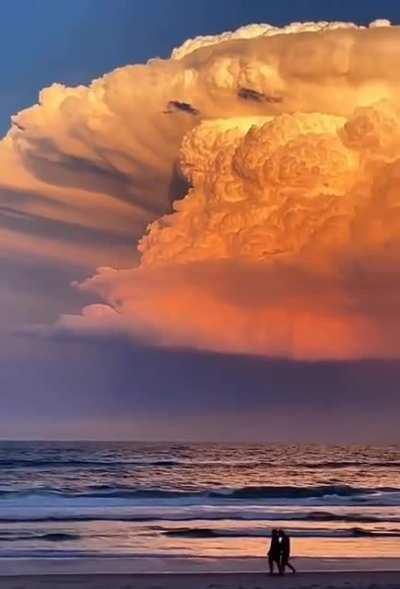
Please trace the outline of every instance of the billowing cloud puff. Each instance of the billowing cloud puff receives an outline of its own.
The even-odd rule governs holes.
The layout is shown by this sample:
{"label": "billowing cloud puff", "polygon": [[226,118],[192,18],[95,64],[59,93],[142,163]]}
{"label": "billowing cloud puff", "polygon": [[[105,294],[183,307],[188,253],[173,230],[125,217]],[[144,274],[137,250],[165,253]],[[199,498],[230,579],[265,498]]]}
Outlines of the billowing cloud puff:
{"label": "billowing cloud puff", "polygon": [[[232,32],[226,32],[219,35],[205,36],[201,36],[186,41],[179,47],[173,50],[172,55],[172,59],[180,59],[198,49],[203,47],[217,45],[224,41],[239,39],[251,39],[257,37],[269,37],[277,35],[299,33],[329,31],[337,29],[364,29],[352,23],[338,21],[334,22],[324,21],[318,22],[297,22],[289,24],[283,27],[276,27],[267,23],[247,25],[242,27]],[[383,19],[378,19],[369,24],[369,28],[384,27],[390,26],[390,21]]]}
{"label": "billowing cloud puff", "polygon": [[[120,271],[105,267],[79,287],[100,294],[114,309],[113,326],[123,323],[122,331],[166,345],[181,345],[225,351],[314,359],[397,356],[399,350],[398,289],[397,266],[400,261],[400,198],[397,177],[396,143],[400,150],[400,113],[389,104],[383,103],[375,106],[358,108],[348,120],[328,115],[299,113],[278,116],[264,123],[228,130],[217,121],[200,125],[184,139],[181,157],[182,167],[193,185],[187,196],[175,204],[175,212],[154,222],[141,241],[142,262],[138,269]],[[91,326],[83,316],[78,327],[84,330]]]}
{"label": "billowing cloud puff", "polygon": [[[55,330],[96,334],[112,330],[163,345],[187,346],[224,351],[313,359],[324,358],[391,357],[399,355],[399,310],[397,269],[400,255],[400,115],[398,107],[400,96],[400,30],[380,21],[368,29],[337,23],[294,25],[281,31],[261,25],[214,38],[198,38],[175,51],[171,59],[117,70],[86,88],[48,90],[39,106],[19,114],[6,141],[13,155],[41,181],[60,168],[81,169],[86,183],[68,209],[75,222],[87,227],[95,220],[88,212],[99,209],[99,222],[114,232],[126,230],[130,222],[137,238],[141,222],[153,221],[139,243],[141,263],[133,269],[102,268],[78,287],[101,296],[105,304],[86,307],[81,316],[61,316]],[[82,190],[96,197],[80,199]]]}

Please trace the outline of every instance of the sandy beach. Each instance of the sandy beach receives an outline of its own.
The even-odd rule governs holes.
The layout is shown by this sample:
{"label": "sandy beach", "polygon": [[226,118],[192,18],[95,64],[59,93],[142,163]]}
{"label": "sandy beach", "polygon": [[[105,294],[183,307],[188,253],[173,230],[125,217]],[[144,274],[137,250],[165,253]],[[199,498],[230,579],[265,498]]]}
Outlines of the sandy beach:
{"label": "sandy beach", "polygon": [[5,576],[0,578],[0,589],[145,589],[273,589],[277,588],[284,589],[400,589],[400,572],[388,571],[386,572],[337,572],[303,573],[282,577],[273,577],[260,573],[233,573],[227,574],[221,573],[173,574],[97,575],[93,574],[83,575],[65,575]]}
{"label": "sandy beach", "polygon": [[400,589],[400,563],[398,559],[327,559],[299,558],[295,560],[299,573],[272,577],[264,571],[265,559],[259,559],[203,559],[112,559],[93,558],[89,559],[0,559],[0,589],[187,589],[292,589]]}

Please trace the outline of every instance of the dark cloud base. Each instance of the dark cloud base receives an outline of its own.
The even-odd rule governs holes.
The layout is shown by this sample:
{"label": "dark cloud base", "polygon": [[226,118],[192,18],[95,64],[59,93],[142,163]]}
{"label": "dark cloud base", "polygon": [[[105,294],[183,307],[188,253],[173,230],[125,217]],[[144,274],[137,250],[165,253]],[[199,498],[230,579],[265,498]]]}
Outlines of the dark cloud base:
{"label": "dark cloud base", "polygon": [[0,365],[2,400],[7,410],[0,415],[1,437],[24,438],[74,438],[219,440],[224,441],[325,441],[334,443],[371,441],[382,442],[398,440],[397,417],[400,407],[396,383],[400,377],[400,362],[378,361],[346,362],[302,362],[141,347],[120,341],[92,342],[38,340],[35,356]]}

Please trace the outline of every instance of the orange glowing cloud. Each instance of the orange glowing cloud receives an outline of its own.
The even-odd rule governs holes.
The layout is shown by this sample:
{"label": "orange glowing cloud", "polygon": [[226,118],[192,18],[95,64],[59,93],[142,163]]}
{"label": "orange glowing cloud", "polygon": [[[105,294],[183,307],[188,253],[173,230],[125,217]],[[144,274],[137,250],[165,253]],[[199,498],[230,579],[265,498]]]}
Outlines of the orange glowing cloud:
{"label": "orange glowing cloud", "polygon": [[[185,137],[181,152],[181,168],[193,185],[185,199],[175,203],[175,212],[154,222],[139,244],[143,259],[139,268],[125,271],[101,269],[96,276],[82,283],[79,288],[100,294],[115,312],[107,316],[112,325],[128,335],[149,339],[163,345],[186,346],[229,352],[284,356],[300,359],[385,357],[398,356],[400,340],[397,336],[398,282],[396,268],[400,260],[400,202],[397,155],[400,151],[400,112],[390,103],[382,102],[372,106],[358,108],[348,119],[319,113],[279,115],[266,122],[243,121],[229,129],[218,120],[201,124]],[[92,329],[93,325],[87,318],[90,306],[81,318],[62,318],[57,327],[66,327],[71,320],[78,329]]]}
{"label": "orange glowing cloud", "polygon": [[[398,357],[400,353],[399,319],[400,201],[400,30],[381,20],[367,29],[336,23],[292,25],[282,30],[266,26],[247,27],[229,35],[194,39],[173,52],[172,59],[119,69],[86,88],[68,89],[56,86],[42,94],[42,104],[20,114],[4,144],[16,167],[24,165],[46,196],[30,205],[54,219],[68,210],[69,220],[89,229],[99,211],[99,226],[124,235],[130,223],[137,239],[145,221],[152,222],[139,242],[140,264],[132,269],[102,268],[77,287],[101,296],[105,304],[85,307],[81,315],[63,315],[52,330],[99,335],[115,332],[161,345],[194,347],[219,351],[306,359],[337,358]],[[75,184],[80,172],[84,173],[84,186]],[[48,185],[55,187],[55,197],[49,196]],[[170,198],[177,198],[170,213]]]}

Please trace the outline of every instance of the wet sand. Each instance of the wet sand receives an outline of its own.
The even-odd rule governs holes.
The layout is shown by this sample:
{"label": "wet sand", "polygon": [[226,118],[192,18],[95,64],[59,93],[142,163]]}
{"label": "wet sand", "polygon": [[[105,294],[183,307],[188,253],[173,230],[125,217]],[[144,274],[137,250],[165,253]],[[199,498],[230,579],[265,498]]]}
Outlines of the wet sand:
{"label": "wet sand", "polygon": [[0,589],[131,589],[282,589],[400,589],[400,572],[391,571],[385,572],[374,572],[337,572],[303,573],[282,577],[276,576],[272,577],[261,573],[220,573],[172,574],[125,574],[121,575],[113,574],[98,575],[94,574],[78,575],[64,575],[4,576],[0,577]]}
{"label": "wet sand", "polygon": [[66,558],[62,559],[26,558],[0,558],[0,589],[184,589],[383,589],[400,589],[400,559],[386,558],[347,558],[343,559],[323,558],[298,558],[293,560],[300,572],[296,574],[288,573],[283,577],[271,576],[265,572],[266,560],[259,558],[238,559],[132,558]]}

